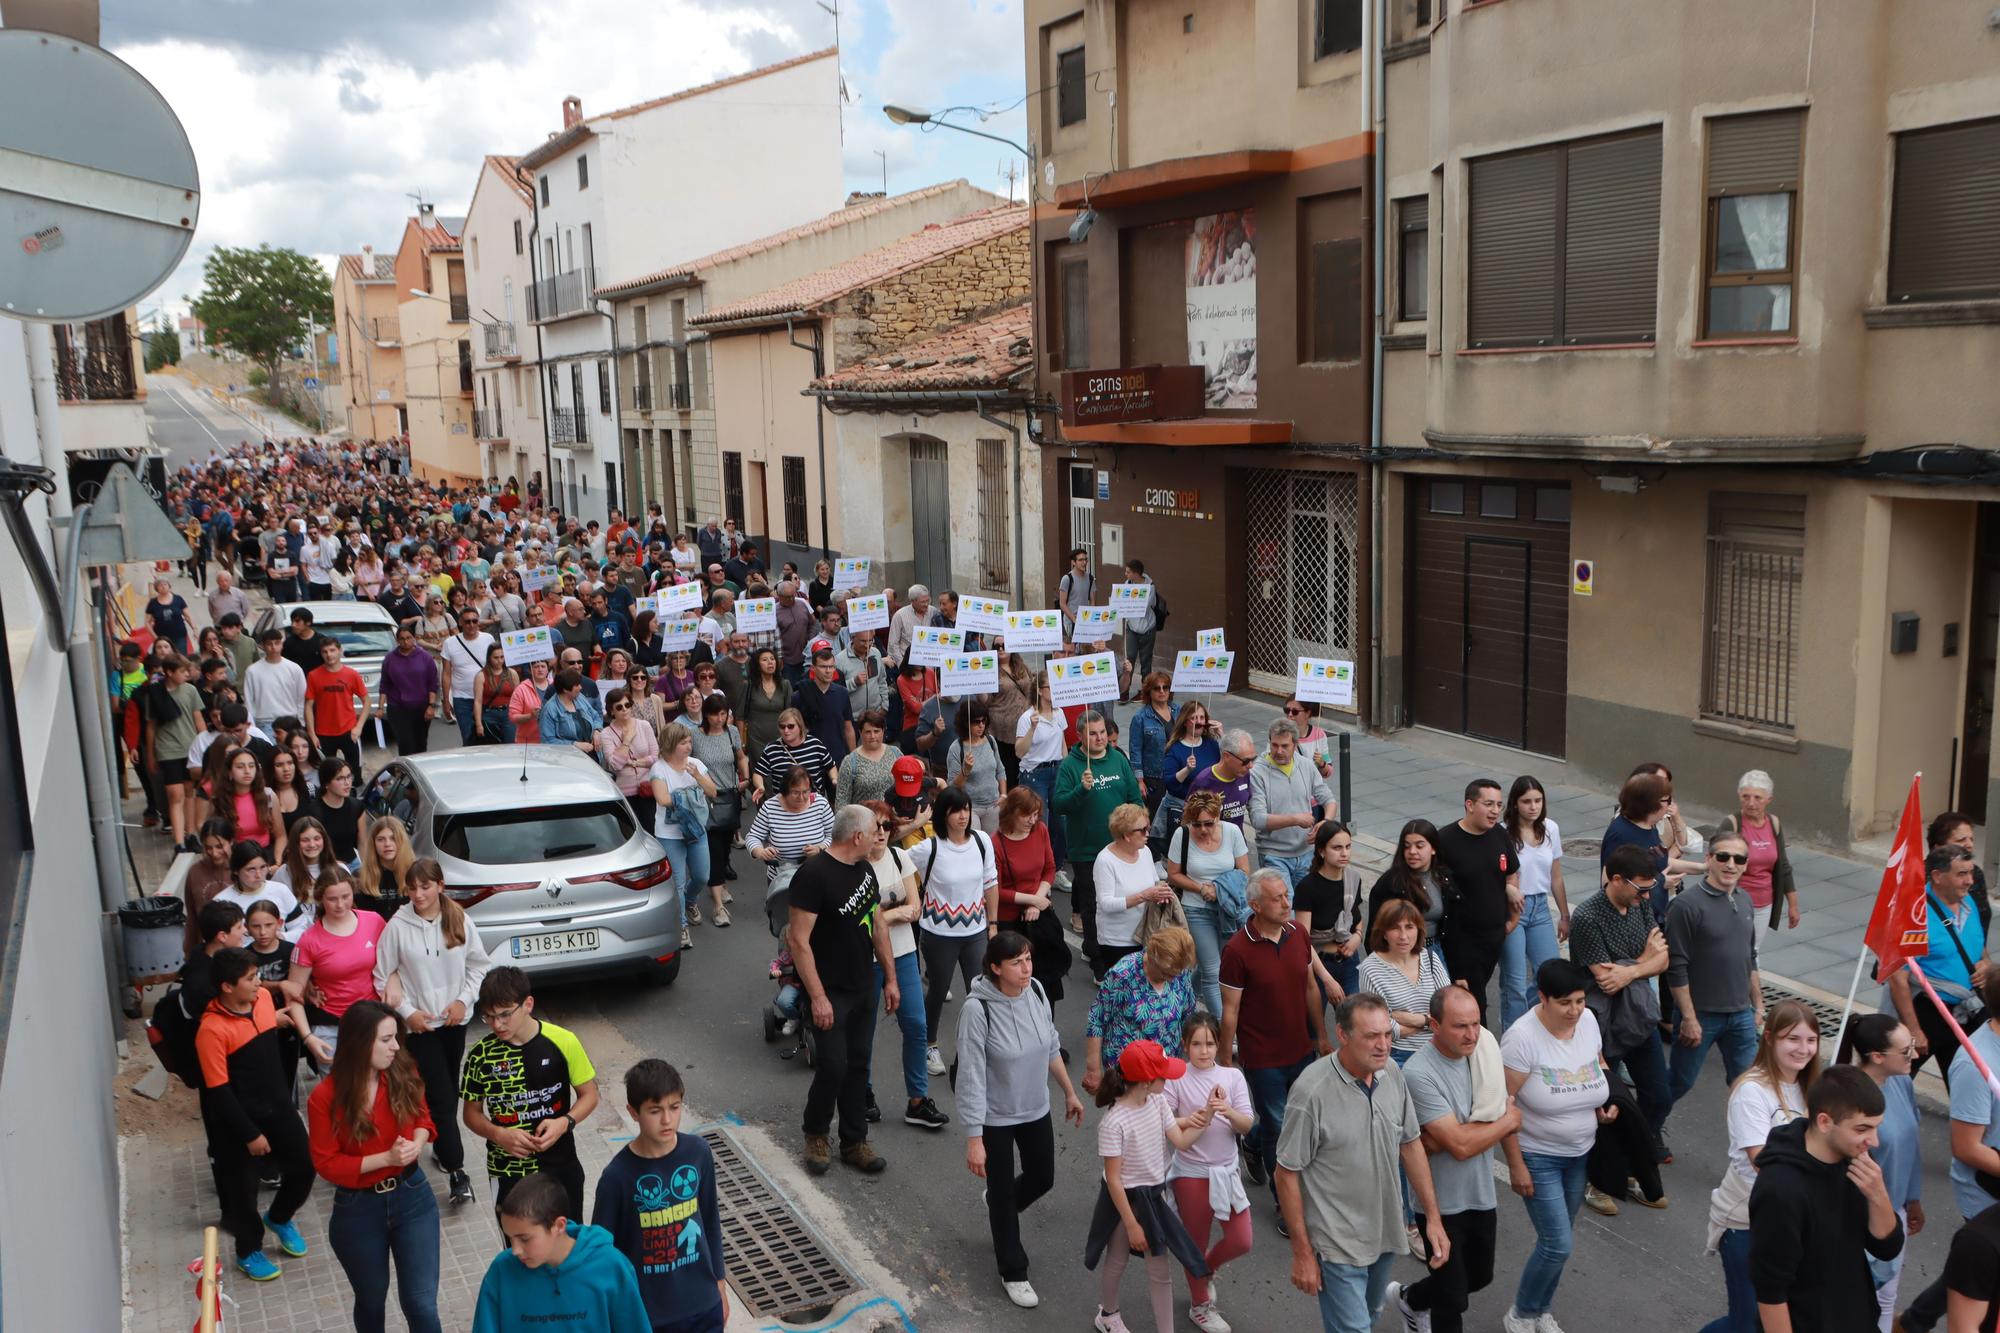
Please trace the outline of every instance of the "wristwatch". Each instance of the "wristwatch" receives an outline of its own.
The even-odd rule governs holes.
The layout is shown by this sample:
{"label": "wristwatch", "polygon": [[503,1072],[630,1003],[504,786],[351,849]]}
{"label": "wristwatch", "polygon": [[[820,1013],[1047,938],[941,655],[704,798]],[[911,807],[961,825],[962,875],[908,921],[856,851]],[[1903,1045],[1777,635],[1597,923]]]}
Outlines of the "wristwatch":
{"label": "wristwatch", "polygon": [[578,1128],[578,1123],[574,1115],[566,1113],[563,1118],[569,1123],[570,1131],[573,1132]]}

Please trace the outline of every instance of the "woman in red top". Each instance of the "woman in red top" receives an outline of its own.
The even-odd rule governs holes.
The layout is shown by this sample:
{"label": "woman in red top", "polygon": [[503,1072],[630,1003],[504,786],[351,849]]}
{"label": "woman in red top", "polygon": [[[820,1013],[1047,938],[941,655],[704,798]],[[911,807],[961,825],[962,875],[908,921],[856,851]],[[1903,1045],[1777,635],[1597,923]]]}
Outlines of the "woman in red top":
{"label": "woman in red top", "polygon": [[1040,797],[1028,786],[1017,786],[1008,791],[999,805],[999,834],[993,839],[998,887],[994,924],[997,928],[1021,930],[1035,945],[1035,976],[1054,1001],[1062,997],[1062,974],[1066,969],[1066,959],[1051,956],[1061,941],[1059,919],[1051,915],[1047,924],[1041,918],[1051,912],[1051,895],[1056,866],[1047,827],[1041,820],[1043,806]]}
{"label": "woman in red top", "polygon": [[316,1171],[337,1188],[328,1228],[330,1245],[354,1289],[353,1326],[361,1333],[383,1330],[393,1256],[399,1306],[412,1333],[442,1333],[436,1305],[441,1233],[437,1201],[417,1159],[423,1145],[435,1135],[420,1073],[403,1045],[405,1026],[395,1011],[375,1001],[358,1001],[343,1014],[331,1075],[314,1089],[307,1103],[311,1152]]}

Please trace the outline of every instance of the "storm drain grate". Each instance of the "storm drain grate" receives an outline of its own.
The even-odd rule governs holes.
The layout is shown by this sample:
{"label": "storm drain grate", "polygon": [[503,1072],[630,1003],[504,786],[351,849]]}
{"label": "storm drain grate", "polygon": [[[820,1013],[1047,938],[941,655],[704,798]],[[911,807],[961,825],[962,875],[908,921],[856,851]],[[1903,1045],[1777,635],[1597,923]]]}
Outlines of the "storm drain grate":
{"label": "storm drain grate", "polygon": [[[1792,1001],[1803,1005],[1815,1016],[1820,1031],[1823,1057],[1829,1061],[1839,1038],[1840,1007],[1765,981],[1760,985],[1767,1008],[1781,1001]],[[1857,998],[1856,1014],[1870,1012]]]}
{"label": "storm drain grate", "polygon": [[752,1313],[793,1323],[810,1323],[825,1317],[836,1303],[859,1290],[858,1285],[830,1255],[829,1251],[723,1131],[710,1129],[701,1135],[713,1152],[729,1282]]}

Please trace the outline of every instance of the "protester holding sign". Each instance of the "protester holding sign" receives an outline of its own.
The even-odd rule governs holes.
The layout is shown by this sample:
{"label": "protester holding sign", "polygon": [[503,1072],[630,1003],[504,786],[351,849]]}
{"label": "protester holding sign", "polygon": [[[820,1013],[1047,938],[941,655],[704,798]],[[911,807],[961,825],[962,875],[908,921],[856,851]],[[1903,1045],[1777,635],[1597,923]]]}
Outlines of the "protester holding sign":
{"label": "protester holding sign", "polygon": [[1072,896],[1080,921],[1084,955],[1099,980],[1114,959],[1099,956],[1096,928],[1096,896],[1093,871],[1099,852],[1112,841],[1111,815],[1120,805],[1143,805],[1143,796],[1137,777],[1124,753],[1110,747],[1105,718],[1095,711],[1085,711],[1078,719],[1079,742],[1063,760],[1055,776],[1053,806],[1065,818],[1066,843],[1072,874]]}

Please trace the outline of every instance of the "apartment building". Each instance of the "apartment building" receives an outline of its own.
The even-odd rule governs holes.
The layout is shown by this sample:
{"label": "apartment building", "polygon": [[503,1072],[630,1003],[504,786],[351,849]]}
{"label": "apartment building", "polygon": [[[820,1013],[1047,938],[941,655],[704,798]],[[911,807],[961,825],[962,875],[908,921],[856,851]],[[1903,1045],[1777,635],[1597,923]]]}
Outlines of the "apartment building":
{"label": "apartment building", "polygon": [[1386,315],[1383,391],[1382,723],[1453,731],[1548,755],[1612,782],[1644,758],[1670,764],[1684,799],[1726,806],[1743,770],[1768,770],[1789,829],[1837,842],[1892,828],[1913,772],[1923,771],[1925,811],[1992,808],[1994,667],[2000,616],[2000,434],[1990,373],[2000,356],[2000,42],[1984,10],[1933,0],[1890,6],[1576,4],[1563,0],[1450,1],[1386,61]]}
{"label": "apartment building", "polygon": [[495,482],[517,481],[525,488],[532,476],[543,471],[550,455],[541,412],[541,382],[533,328],[523,321],[532,274],[531,255],[534,242],[533,186],[515,158],[490,154],[484,159],[468,209],[461,239],[470,322],[475,330],[470,343],[474,385],[473,434],[478,444],[482,478]]}
{"label": "apartment building", "polygon": [[1196,630],[1221,625],[1237,657],[1238,683],[1289,690],[1299,655],[1356,661],[1366,681],[1369,639],[1369,328],[1373,113],[1363,5],[1326,0],[1235,0],[1171,7],[1093,0],[1027,0],[1024,11],[1030,137],[1036,150],[1036,398],[1061,410],[1037,422],[1042,468],[1043,575],[1052,588],[1073,548],[1085,549],[1106,586],[1126,558],[1141,558],[1176,609],[1160,649],[1191,647]]}
{"label": "apartment building", "polygon": [[394,264],[403,357],[406,401],[405,421],[412,469],[419,478],[459,485],[483,479],[484,472],[473,433],[472,327],[461,240],[465,218],[439,215],[426,203],[407,222]]}
{"label": "apartment building", "polygon": [[[580,97],[564,99],[561,130],[518,160],[533,182],[533,276],[527,314],[535,328],[551,446],[552,493],[567,513],[597,518],[636,499],[620,453],[617,331],[598,289],[806,221],[832,210],[842,200],[838,61],[831,48],[606,113],[586,115]],[[726,206],[717,206],[717,188],[727,189]]]}
{"label": "apartment building", "polygon": [[904,587],[919,567],[918,542],[933,578],[951,568],[949,496],[931,482],[931,465],[945,466],[942,441],[924,431],[920,415],[901,431],[864,438],[847,437],[810,390],[813,381],[860,363],[891,359],[910,345],[1027,299],[1031,288],[1027,209],[1004,204],[924,227],[878,248],[747,297],[710,307],[687,323],[709,342],[726,513],[747,532],[767,534],[772,567],[789,558],[806,568],[823,552],[871,556],[884,582]]}
{"label": "apartment building", "polygon": [[[879,248],[920,228],[1000,204],[1000,198],[957,179],[891,197],[852,196],[844,206],[811,221],[601,289],[598,295],[612,304],[619,340],[620,419],[626,472],[636,493],[634,508],[658,502],[673,526],[693,528],[712,516],[735,518],[742,530],[767,539],[767,529],[748,526],[743,455],[733,451],[726,470],[718,442],[711,339],[689,323],[712,306],[725,305]],[[812,375],[809,348],[798,368],[807,379]]]}
{"label": "apartment building", "polygon": [[335,334],[347,364],[340,398],[347,431],[351,439],[402,439],[408,434],[402,341],[396,283],[396,257],[393,253],[379,254],[365,245],[359,254],[341,254],[333,279]]}

